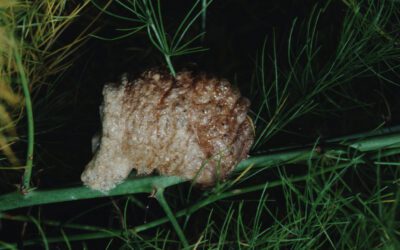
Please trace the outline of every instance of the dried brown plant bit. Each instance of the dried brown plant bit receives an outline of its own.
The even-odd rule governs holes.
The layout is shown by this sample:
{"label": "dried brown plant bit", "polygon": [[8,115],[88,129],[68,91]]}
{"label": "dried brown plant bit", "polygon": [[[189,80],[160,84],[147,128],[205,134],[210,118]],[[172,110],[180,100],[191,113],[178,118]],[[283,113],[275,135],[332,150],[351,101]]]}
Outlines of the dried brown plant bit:
{"label": "dried brown plant bit", "polygon": [[247,112],[250,104],[249,100],[241,96],[239,91],[226,80],[212,77],[202,74],[196,75],[190,72],[179,72],[175,79],[167,73],[158,71],[146,71],[134,82],[123,81],[121,85],[109,84],[103,88],[104,101],[101,109],[102,115],[102,134],[99,148],[83,173],[81,178],[85,185],[98,190],[107,191],[125,179],[132,169],[136,169],[138,174],[143,175],[150,174],[155,171],[162,175],[171,175],[183,177],[203,186],[213,185],[217,179],[225,179],[239,161],[246,158],[254,137],[251,121],[247,117]]}

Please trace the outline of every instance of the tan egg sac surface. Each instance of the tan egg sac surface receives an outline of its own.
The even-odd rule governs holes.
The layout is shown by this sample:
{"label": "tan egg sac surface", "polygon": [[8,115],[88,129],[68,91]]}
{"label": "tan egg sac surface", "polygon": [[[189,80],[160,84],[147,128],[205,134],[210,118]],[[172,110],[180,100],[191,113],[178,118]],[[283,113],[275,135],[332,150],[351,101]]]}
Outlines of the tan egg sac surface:
{"label": "tan egg sac surface", "polygon": [[100,145],[92,160],[86,167],[81,177],[84,184],[94,189],[105,191],[110,190],[127,177],[132,169],[136,169],[139,175],[148,175],[155,171],[162,175],[179,176],[204,186],[211,186],[219,179],[225,179],[239,161],[247,157],[254,136],[251,121],[246,115],[250,104],[249,100],[241,96],[239,91],[226,80],[184,71],[177,74],[176,79],[163,71],[145,71],[140,78],[132,82],[124,81],[119,85],[113,84],[106,85],[103,90],[104,100],[101,110],[102,116],[102,132]]}

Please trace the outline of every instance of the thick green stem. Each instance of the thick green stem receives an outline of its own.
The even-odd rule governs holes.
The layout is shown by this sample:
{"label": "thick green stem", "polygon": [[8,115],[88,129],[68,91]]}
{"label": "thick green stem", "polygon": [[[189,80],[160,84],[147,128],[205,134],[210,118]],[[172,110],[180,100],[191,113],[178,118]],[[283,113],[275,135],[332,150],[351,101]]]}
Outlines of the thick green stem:
{"label": "thick green stem", "polygon": [[[271,189],[280,186],[284,183],[281,179],[258,185],[240,189],[235,189],[222,193],[215,193],[203,200],[202,200],[196,204],[181,210],[175,213],[174,218],[181,217],[195,212],[208,205],[220,200],[257,191],[265,189]],[[78,241],[92,239],[99,239],[116,237],[114,236],[120,232],[111,230],[107,231],[99,229],[100,232],[75,235],[68,236],[69,241]],[[135,234],[141,232],[151,229],[171,221],[167,215],[166,217],[129,229],[129,231]],[[352,164],[343,165],[339,165],[332,167],[323,169],[314,173],[314,177],[345,168]],[[288,178],[287,181],[292,183],[304,181],[308,179],[308,175],[298,177]],[[47,239],[48,243],[60,242],[64,241],[64,237],[56,237]],[[25,246],[36,244],[40,242],[39,240],[24,241]],[[7,219],[11,219],[6,216],[0,214],[0,218]]]}
{"label": "thick green stem", "polygon": [[25,105],[27,117],[27,126],[28,140],[27,153],[25,170],[23,178],[22,190],[28,192],[30,188],[30,184],[32,172],[33,163],[34,145],[34,123],[32,103],[30,95],[29,84],[22,62],[21,56],[15,48],[15,56],[16,62],[20,76],[21,83],[23,92],[25,99]]}
{"label": "thick green stem", "polygon": [[[69,188],[64,188],[49,190],[34,190],[25,195],[18,192],[11,193],[0,196],[0,211],[5,211],[18,208],[37,205],[70,201],[83,199],[140,193],[151,193],[154,188],[164,188],[184,182],[185,181],[178,177],[156,176],[151,177],[137,178],[127,180],[108,193],[102,193],[82,186]],[[329,150],[329,154],[334,154],[343,155],[344,150],[349,149],[355,150],[361,152],[365,152],[379,150],[384,151],[381,156],[395,155],[400,153],[400,133],[385,135],[375,135],[365,138],[366,135],[362,134],[361,138],[364,138],[360,140],[341,138],[342,143],[337,140],[328,140],[325,148],[321,146],[323,151]],[[319,157],[324,154],[319,151],[315,144],[299,148],[289,148],[269,151],[259,156],[253,156],[239,163],[234,172],[241,172],[248,167],[259,168],[289,163],[301,162],[310,159]]]}
{"label": "thick green stem", "polygon": [[162,188],[157,190],[155,195],[159,203],[164,210],[166,214],[174,228],[181,242],[184,247],[184,249],[189,249],[189,244],[186,238],[182,229],[177,221],[164,196],[164,189]]}
{"label": "thick green stem", "polygon": [[84,186],[80,186],[68,188],[64,188],[49,190],[34,190],[25,195],[18,192],[11,193],[0,196],[0,211],[5,211],[17,208],[45,204],[55,203],[85,199],[89,199],[101,197],[106,197],[120,195],[140,193],[150,193],[155,188],[163,188],[183,182],[182,178],[176,177],[153,176],[151,177],[146,177],[142,178],[130,179],[119,185],[108,193],[99,192],[88,188]]}
{"label": "thick green stem", "polygon": [[[235,170],[239,172],[244,170],[248,166],[253,165],[253,167],[257,167],[268,166],[286,163],[300,162],[308,159],[312,159],[320,156],[324,152],[329,151],[332,153],[342,154],[344,150],[356,150],[360,152],[366,152],[381,149],[391,153],[391,155],[400,153],[400,133],[387,134],[381,135],[378,130],[376,133],[359,134],[358,140],[354,136],[348,137],[342,137],[340,139],[334,139],[328,140],[320,145],[316,144],[302,147],[297,147],[277,149],[263,152],[263,155],[252,157],[239,163]],[[397,149],[399,150],[392,150]]]}

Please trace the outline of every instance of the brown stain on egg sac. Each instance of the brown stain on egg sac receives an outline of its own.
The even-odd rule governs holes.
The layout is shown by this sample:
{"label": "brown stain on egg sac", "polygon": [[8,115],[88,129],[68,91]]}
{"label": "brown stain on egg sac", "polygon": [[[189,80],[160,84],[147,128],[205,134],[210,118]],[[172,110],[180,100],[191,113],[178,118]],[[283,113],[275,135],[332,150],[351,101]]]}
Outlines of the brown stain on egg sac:
{"label": "brown stain on egg sac", "polygon": [[132,169],[136,169],[139,175],[148,175],[155,171],[162,175],[179,176],[204,186],[211,186],[219,179],[225,179],[237,163],[246,157],[253,142],[254,135],[251,122],[247,117],[247,112],[250,105],[249,100],[241,96],[239,91],[231,86],[228,80],[211,77],[204,74],[195,75],[190,72],[184,71],[177,74],[176,79],[167,73],[159,71],[145,71],[140,78],[132,82],[123,81],[122,85],[110,84],[106,85],[103,90],[104,99],[101,111],[102,115],[102,134],[99,148],[92,159],[86,167],[81,177],[84,184],[94,189],[105,191],[110,190],[127,177]]}

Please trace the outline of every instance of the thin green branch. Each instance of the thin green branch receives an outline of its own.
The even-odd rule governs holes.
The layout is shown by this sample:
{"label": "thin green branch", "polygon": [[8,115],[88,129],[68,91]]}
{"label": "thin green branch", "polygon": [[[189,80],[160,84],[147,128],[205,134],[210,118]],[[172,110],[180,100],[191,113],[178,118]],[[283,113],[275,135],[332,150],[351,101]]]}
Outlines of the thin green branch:
{"label": "thin green branch", "polygon": [[166,200],[164,196],[164,190],[165,189],[161,188],[156,190],[156,192],[155,196],[161,206],[164,210],[166,214],[174,228],[181,242],[185,249],[189,249],[189,244],[186,238],[182,229],[176,219]]}
{"label": "thin green branch", "polygon": [[169,55],[165,54],[165,59],[169,69],[170,69],[171,73],[175,78],[176,76],[176,72],[172,64],[171,59]]}
{"label": "thin green branch", "polygon": [[[62,222],[54,220],[49,220],[41,219],[40,222],[43,225],[56,227],[63,228],[75,229],[89,231],[97,231],[108,232],[115,235],[119,233],[120,232],[106,228],[101,227],[82,224],[69,223],[69,222],[62,221]],[[22,222],[33,222],[32,220],[33,216],[17,215],[13,215],[4,213],[0,213],[0,219],[5,220],[15,221]]]}
{"label": "thin green branch", "polygon": [[15,250],[19,249],[16,247],[18,246],[12,245],[12,244],[1,241],[0,242],[0,249]]}
{"label": "thin green branch", "polygon": [[[137,18],[133,18],[121,16],[107,10],[108,4],[104,7],[99,6],[95,1],[92,1],[97,8],[103,12],[113,17],[138,24],[138,27],[128,31],[127,33],[112,38],[102,39],[111,41],[128,37],[145,27],[149,38],[154,47],[162,53],[171,75],[176,76],[176,72],[171,59],[174,57],[201,52],[207,50],[197,46],[190,47],[198,40],[204,39],[205,32],[204,30],[199,34],[189,39],[185,43],[184,38],[188,36],[188,32],[199,18],[202,17],[202,27],[205,28],[206,10],[213,1],[201,0],[197,0],[190,9],[179,24],[171,40],[164,25],[161,7],[161,1],[157,0],[153,5],[153,1],[142,0],[138,1],[124,2],[118,0],[117,3],[136,17]],[[98,38],[100,36],[91,35]],[[123,31],[122,29],[118,29],[116,30]]]}
{"label": "thin green branch", "polygon": [[[343,3],[353,12],[355,16],[359,18],[364,19],[364,17],[362,13],[360,11],[360,7],[356,0],[342,0]],[[392,36],[382,29],[379,25],[374,22],[366,24],[369,25],[371,25],[377,33],[383,37],[387,40],[391,42],[395,41],[396,45],[398,43]],[[383,9],[379,10],[382,11],[382,10]]]}
{"label": "thin green branch", "polygon": [[47,240],[47,237],[39,221],[33,217],[31,217],[31,219],[35,225],[41,237],[42,241],[43,244],[45,249],[48,250],[49,250],[49,244]]}
{"label": "thin green branch", "polygon": [[28,192],[30,188],[30,184],[32,172],[33,165],[34,143],[34,123],[32,103],[30,93],[29,86],[29,82],[24,69],[20,53],[15,48],[15,58],[19,73],[23,92],[25,99],[25,105],[27,117],[27,123],[28,143],[27,148],[26,167],[24,172],[22,188],[23,192]]}

